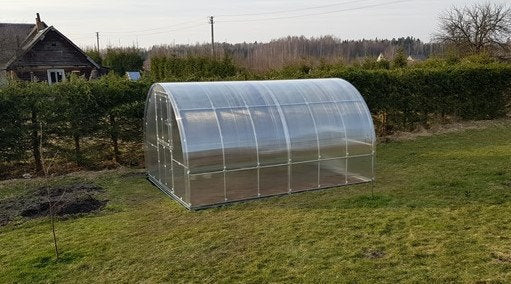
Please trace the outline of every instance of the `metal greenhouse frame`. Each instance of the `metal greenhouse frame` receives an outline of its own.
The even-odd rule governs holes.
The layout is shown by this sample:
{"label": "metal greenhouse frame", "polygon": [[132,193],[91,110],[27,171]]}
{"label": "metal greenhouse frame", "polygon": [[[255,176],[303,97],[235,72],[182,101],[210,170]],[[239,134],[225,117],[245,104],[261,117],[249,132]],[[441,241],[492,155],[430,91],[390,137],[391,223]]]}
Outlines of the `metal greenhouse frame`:
{"label": "metal greenhouse frame", "polygon": [[181,83],[157,83],[152,86],[147,97],[145,113],[145,158],[148,177],[155,185],[189,209],[194,209],[236,201],[364,182],[374,181],[375,133],[370,113],[361,95],[350,83],[341,79],[314,79],[305,80]]}

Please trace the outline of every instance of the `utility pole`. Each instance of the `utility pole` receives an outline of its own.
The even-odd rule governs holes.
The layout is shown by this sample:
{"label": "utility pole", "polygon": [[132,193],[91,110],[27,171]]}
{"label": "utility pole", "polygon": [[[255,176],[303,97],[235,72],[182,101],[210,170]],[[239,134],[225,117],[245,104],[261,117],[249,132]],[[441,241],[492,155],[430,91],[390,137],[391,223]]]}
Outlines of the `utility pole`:
{"label": "utility pole", "polygon": [[96,32],[97,46],[97,50],[99,54],[100,49],[99,42],[99,32]]}
{"label": "utility pole", "polygon": [[215,51],[214,34],[214,16],[210,16],[209,18],[209,22],[211,26],[211,48],[212,56],[215,57]]}

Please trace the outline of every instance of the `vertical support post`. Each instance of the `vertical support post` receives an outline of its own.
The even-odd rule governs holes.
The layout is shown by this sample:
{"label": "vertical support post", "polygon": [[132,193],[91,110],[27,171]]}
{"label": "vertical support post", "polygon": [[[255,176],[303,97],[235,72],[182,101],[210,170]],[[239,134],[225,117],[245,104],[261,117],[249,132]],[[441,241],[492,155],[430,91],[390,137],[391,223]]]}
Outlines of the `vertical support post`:
{"label": "vertical support post", "polygon": [[97,51],[99,54],[100,49],[99,36],[99,32],[96,32],[97,47]]}
{"label": "vertical support post", "polygon": [[214,33],[214,16],[210,16],[209,18],[209,22],[211,27],[211,52],[213,57],[215,57],[215,50]]}
{"label": "vertical support post", "polygon": [[47,188],[47,192],[49,208],[49,212],[52,230],[52,234],[54,243],[55,255],[56,253],[56,259],[59,260],[59,253],[55,228],[54,213],[53,208],[54,204],[52,204],[50,188]]}
{"label": "vertical support post", "polygon": [[371,162],[371,176],[372,174],[371,181],[371,196],[374,197],[374,192],[375,174],[375,153],[376,155],[375,147],[376,135],[375,135],[372,143],[372,147]]}

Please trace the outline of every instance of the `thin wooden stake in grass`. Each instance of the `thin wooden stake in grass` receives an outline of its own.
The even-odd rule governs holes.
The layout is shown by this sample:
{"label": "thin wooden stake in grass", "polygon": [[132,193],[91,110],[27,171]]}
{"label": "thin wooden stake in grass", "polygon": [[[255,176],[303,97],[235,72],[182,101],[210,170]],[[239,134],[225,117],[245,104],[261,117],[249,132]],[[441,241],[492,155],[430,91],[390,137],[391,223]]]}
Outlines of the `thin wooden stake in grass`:
{"label": "thin wooden stake in grass", "polygon": [[57,261],[59,258],[59,253],[58,249],[57,240],[55,229],[55,225],[54,218],[53,214],[54,214],[53,210],[53,206],[51,200],[51,196],[50,189],[48,186],[47,190],[48,194],[49,210],[49,213],[51,222],[54,245],[56,257]]}

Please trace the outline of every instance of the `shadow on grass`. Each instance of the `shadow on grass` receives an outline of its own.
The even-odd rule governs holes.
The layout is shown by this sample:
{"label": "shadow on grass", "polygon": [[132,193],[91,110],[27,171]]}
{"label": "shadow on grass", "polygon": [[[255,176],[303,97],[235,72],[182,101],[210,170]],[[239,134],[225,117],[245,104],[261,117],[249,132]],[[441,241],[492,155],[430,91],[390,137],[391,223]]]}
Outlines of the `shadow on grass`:
{"label": "shadow on grass", "polygon": [[83,254],[74,252],[67,252],[65,251],[60,254],[58,259],[53,255],[40,256],[35,258],[31,261],[33,267],[38,268],[46,268],[57,265],[62,264],[69,264],[73,262],[82,258],[83,258]]}

